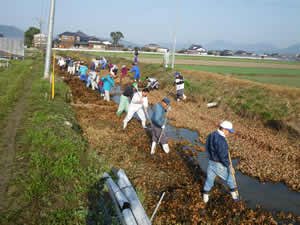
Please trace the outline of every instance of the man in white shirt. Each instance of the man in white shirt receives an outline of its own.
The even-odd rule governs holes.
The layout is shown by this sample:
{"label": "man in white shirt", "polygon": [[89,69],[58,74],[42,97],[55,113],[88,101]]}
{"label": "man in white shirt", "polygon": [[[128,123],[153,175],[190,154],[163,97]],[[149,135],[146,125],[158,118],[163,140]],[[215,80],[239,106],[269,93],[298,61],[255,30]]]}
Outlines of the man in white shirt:
{"label": "man in white shirt", "polygon": [[149,94],[149,90],[146,88],[141,92],[136,92],[133,96],[133,97],[129,106],[128,113],[124,120],[123,131],[127,127],[127,123],[131,120],[135,112],[136,113],[140,119],[142,123],[143,128],[146,128],[146,118],[144,110],[147,112],[148,104],[148,100],[147,95]]}
{"label": "man in white shirt", "polygon": [[146,78],[147,82],[148,80],[147,88],[149,88],[150,86],[151,90],[155,89],[158,90],[158,84],[159,86],[158,80],[153,78],[147,77]]}

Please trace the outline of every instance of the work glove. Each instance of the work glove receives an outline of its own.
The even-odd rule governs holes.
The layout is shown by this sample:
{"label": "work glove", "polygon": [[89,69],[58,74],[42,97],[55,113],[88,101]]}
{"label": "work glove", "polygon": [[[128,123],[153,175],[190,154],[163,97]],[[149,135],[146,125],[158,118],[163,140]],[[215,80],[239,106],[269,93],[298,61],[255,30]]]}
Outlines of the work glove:
{"label": "work glove", "polygon": [[165,125],[164,125],[160,128],[164,129],[165,127]]}
{"label": "work glove", "polygon": [[235,171],[233,167],[231,166],[229,167],[229,171],[233,176],[235,173]]}

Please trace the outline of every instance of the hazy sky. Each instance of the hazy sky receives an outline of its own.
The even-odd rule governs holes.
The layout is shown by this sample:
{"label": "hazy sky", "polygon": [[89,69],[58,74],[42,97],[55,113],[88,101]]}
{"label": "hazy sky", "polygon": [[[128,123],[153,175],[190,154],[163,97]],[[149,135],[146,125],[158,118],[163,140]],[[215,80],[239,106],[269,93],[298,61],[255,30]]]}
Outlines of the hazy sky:
{"label": "hazy sky", "polygon": [[[279,47],[286,47],[300,41],[300,0],[178,0],[178,7],[176,7],[176,0],[109,0],[105,1],[97,0],[56,0],[55,25],[55,35],[64,31],[74,31],[81,30],[88,34],[108,38],[111,31],[121,31],[124,35],[126,40],[141,44],[152,43],[171,42],[175,26],[177,35],[177,42],[182,43],[186,42],[204,44],[216,40],[231,41],[235,43],[253,43],[266,42],[274,44]],[[50,4],[50,0],[1,0],[0,15],[0,24],[14,25],[24,30],[33,25],[37,25],[37,19],[42,16],[44,32],[48,23],[48,16]],[[176,27],[176,13],[178,18]]]}

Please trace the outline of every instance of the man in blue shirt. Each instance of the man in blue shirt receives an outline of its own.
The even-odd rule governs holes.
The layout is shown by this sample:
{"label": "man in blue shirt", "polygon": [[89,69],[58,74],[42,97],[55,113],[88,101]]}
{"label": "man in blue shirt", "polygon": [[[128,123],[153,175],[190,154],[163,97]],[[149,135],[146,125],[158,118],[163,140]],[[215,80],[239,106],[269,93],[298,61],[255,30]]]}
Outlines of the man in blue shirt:
{"label": "man in blue shirt", "polygon": [[170,108],[170,99],[166,97],[162,100],[162,101],[156,104],[155,104],[153,113],[151,117],[152,125],[152,141],[151,154],[154,154],[156,145],[157,144],[161,143],[164,151],[166,152],[164,153],[169,153],[168,138],[165,133],[164,130],[166,124],[165,123],[166,118],[165,117],[165,112],[167,112]]}
{"label": "man in blue shirt", "polygon": [[140,76],[140,71],[139,67],[135,64],[133,62],[132,66],[133,64],[133,67],[131,71],[130,72],[130,73],[135,72],[134,79],[136,82],[138,80],[139,82]]}
{"label": "man in blue shirt", "polygon": [[209,158],[207,172],[207,178],[204,186],[204,190],[203,199],[206,204],[209,199],[209,193],[214,184],[215,177],[217,176],[223,179],[229,187],[231,192],[232,197],[234,201],[238,201],[239,199],[236,188],[235,180],[233,179],[234,169],[231,165],[229,158],[228,151],[228,145],[227,141],[225,137],[234,132],[232,128],[232,123],[228,121],[224,121],[220,124],[220,128],[214,132],[208,135],[206,142],[206,150]]}

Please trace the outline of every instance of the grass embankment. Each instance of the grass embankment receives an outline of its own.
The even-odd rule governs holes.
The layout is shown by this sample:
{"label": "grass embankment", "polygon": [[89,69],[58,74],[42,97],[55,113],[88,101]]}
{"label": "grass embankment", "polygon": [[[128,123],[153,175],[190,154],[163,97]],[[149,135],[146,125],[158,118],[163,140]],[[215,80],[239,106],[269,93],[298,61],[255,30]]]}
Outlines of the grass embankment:
{"label": "grass embankment", "polygon": [[30,78],[32,71],[33,67],[32,66],[35,59],[34,58],[23,61],[17,60],[11,60],[9,67],[5,69],[1,68],[0,75],[0,128],[3,128],[3,121],[6,117],[9,112],[13,107],[17,99],[22,95],[23,87],[25,80]]}
{"label": "grass embankment", "polygon": [[[105,158],[90,152],[90,148],[82,136],[80,127],[78,126],[70,105],[65,102],[65,94],[69,88],[62,82],[57,80],[55,100],[50,101],[45,97],[49,90],[49,82],[41,79],[44,59],[40,57],[33,59],[27,59],[22,62],[16,62],[15,68],[10,73],[11,77],[22,75],[23,71],[29,70],[32,77],[32,92],[26,108],[24,126],[19,129],[17,137],[17,149],[13,172],[15,179],[11,181],[8,190],[8,197],[11,202],[5,213],[1,213],[0,224],[84,224],[88,223],[95,224],[104,224],[117,223],[109,200],[105,198],[105,193],[101,176],[104,171],[109,171],[110,167]],[[11,79],[9,85],[16,86],[20,81]],[[30,66],[37,66],[35,72],[31,71]],[[72,123],[72,127],[66,125],[65,121]],[[18,86],[23,92],[22,86]]]}
{"label": "grass embankment", "polygon": [[227,75],[240,79],[244,79],[260,83],[277,85],[284,86],[295,87],[300,88],[300,70],[292,69],[283,69],[261,68],[244,68],[240,67],[218,66],[210,66],[188,65],[176,65],[176,69],[194,70],[207,72],[211,72],[220,74]]}

